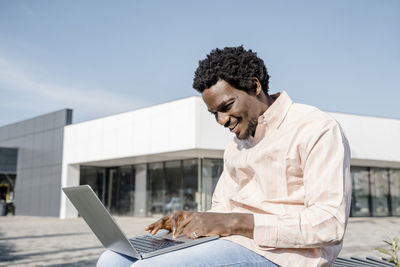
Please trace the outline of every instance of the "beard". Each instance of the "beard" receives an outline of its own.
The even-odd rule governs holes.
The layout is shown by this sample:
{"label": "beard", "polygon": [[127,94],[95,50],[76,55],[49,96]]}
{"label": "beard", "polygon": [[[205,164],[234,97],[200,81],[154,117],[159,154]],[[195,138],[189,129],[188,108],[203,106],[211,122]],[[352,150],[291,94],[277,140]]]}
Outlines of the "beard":
{"label": "beard", "polygon": [[258,123],[257,119],[256,121],[249,121],[248,127],[247,128],[243,137],[241,138],[237,137],[240,139],[246,139],[250,137],[251,136],[253,136],[254,138],[255,131],[257,127]]}

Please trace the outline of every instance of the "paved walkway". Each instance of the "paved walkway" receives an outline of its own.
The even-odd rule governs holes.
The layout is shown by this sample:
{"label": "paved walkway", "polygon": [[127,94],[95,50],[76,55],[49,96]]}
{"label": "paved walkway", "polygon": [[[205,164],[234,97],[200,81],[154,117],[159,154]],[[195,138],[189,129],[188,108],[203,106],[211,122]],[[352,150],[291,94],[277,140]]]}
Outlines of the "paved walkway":
{"label": "paved walkway", "polygon": [[[13,216],[0,217],[0,266],[94,266],[98,257],[104,250],[102,246],[82,219],[73,219],[61,220],[57,218]],[[348,227],[341,256],[347,257],[352,256],[382,256],[373,249],[384,245],[382,239],[389,239],[395,235],[400,236],[400,218],[392,217],[388,218],[351,218]],[[128,237],[143,233],[144,226],[154,221],[154,218],[120,217],[116,217],[117,221]]]}

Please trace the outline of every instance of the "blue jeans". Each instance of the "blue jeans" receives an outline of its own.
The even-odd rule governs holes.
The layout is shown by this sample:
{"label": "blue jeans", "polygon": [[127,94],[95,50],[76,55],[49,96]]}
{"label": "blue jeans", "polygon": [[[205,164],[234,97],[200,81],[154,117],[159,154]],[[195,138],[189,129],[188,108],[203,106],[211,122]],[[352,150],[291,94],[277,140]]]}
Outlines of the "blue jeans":
{"label": "blue jeans", "polygon": [[230,241],[219,239],[183,249],[163,254],[142,260],[137,260],[108,250],[101,255],[97,263],[97,267],[124,266],[149,266],[153,267],[164,266],[220,266],[253,266],[276,267],[278,266],[267,259],[256,253]]}

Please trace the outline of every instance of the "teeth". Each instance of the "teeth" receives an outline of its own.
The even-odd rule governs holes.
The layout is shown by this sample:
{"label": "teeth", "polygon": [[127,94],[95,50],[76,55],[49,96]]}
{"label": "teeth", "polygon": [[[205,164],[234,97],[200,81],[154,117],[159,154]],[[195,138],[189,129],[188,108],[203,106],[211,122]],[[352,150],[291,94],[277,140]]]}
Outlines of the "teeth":
{"label": "teeth", "polygon": [[230,127],[230,131],[231,131],[236,127],[238,123],[236,123],[231,129]]}

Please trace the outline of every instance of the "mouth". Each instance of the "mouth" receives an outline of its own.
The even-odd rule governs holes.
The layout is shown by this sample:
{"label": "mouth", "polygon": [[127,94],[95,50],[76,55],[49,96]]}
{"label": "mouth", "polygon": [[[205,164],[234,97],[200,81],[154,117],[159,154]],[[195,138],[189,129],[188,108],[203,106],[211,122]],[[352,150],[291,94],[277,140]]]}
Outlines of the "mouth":
{"label": "mouth", "polygon": [[237,127],[237,125],[238,125],[240,121],[237,121],[233,126],[229,127],[230,132],[234,132],[234,134]]}

